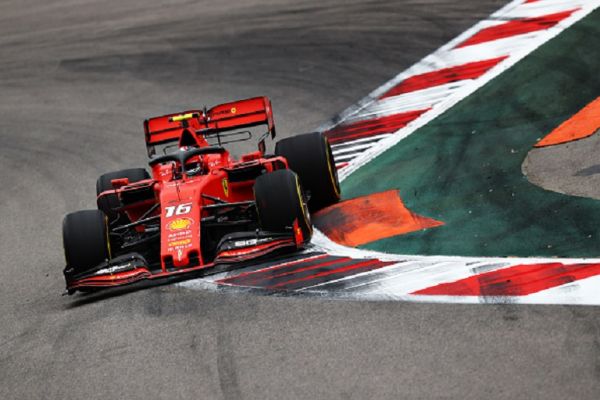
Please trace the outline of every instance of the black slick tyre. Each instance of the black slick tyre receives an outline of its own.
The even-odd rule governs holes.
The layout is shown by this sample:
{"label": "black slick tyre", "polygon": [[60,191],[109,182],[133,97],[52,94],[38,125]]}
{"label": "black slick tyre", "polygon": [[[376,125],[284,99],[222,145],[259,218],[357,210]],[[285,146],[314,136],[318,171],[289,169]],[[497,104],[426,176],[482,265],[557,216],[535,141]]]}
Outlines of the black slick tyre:
{"label": "black slick tyre", "polygon": [[[150,176],[144,168],[133,168],[107,173],[102,175],[97,179],[96,186],[96,195],[99,196],[99,194],[105,191],[113,189],[111,182],[114,179],[128,178],[130,183],[136,182],[150,178]],[[117,194],[109,194],[97,199],[97,203],[98,209],[103,211],[108,217],[110,222],[115,221],[119,216],[119,212],[116,210],[121,206]],[[125,215],[123,215],[123,223],[127,223],[129,222]]]}
{"label": "black slick tyre", "polygon": [[86,271],[96,266],[102,262],[110,258],[110,249],[108,239],[107,218],[103,212],[99,210],[84,210],[65,215],[63,222],[63,244],[66,262],[66,270],[70,270],[74,274]]}
{"label": "black slick tyre", "polygon": [[290,170],[285,169],[276,171],[259,176],[256,180],[254,186],[254,191],[259,221],[262,229],[266,231],[279,232],[284,232],[288,230],[292,227],[295,220],[297,220],[305,241],[309,241],[312,235],[312,227],[308,210],[304,201],[302,188],[297,174]]}
{"label": "black slick tyre", "polygon": [[313,132],[286,138],[277,142],[275,150],[276,155],[286,158],[290,169],[298,174],[303,188],[310,193],[309,208],[314,212],[336,203],[340,200],[340,188],[337,171],[329,143],[326,137],[320,132]]}

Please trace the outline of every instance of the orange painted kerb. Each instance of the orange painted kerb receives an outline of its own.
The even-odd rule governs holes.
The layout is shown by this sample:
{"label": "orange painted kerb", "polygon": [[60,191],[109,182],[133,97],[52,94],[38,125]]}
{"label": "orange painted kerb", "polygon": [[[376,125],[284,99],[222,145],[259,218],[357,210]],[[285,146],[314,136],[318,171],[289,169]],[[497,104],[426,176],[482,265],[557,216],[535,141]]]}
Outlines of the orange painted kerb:
{"label": "orange painted kerb", "polygon": [[598,97],[573,116],[564,122],[544,138],[535,145],[535,147],[541,147],[560,144],[584,138],[593,135],[600,127],[600,97]]}
{"label": "orange painted kerb", "polygon": [[382,239],[432,227],[443,225],[443,222],[418,215],[407,209],[396,190],[385,191],[344,201],[320,211],[313,216],[314,225],[332,240],[340,244],[351,246],[356,246]]}

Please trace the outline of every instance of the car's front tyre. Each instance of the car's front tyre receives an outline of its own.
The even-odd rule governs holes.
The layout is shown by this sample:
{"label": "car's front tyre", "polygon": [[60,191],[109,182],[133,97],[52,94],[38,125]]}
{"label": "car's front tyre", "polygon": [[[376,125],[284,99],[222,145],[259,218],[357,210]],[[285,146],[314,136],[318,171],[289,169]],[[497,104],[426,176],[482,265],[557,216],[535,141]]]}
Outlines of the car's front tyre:
{"label": "car's front tyre", "polygon": [[254,185],[254,190],[256,205],[260,226],[264,231],[281,232],[288,231],[293,225],[294,221],[297,221],[303,235],[305,241],[309,241],[312,235],[312,226],[310,221],[310,217],[297,174],[290,170],[285,169],[276,171],[259,176]]}
{"label": "car's front tyre", "polygon": [[71,275],[86,271],[98,265],[111,257],[110,248],[108,237],[107,217],[101,210],[83,210],[72,213],[66,215],[63,221],[63,244],[66,263],[66,269]]}

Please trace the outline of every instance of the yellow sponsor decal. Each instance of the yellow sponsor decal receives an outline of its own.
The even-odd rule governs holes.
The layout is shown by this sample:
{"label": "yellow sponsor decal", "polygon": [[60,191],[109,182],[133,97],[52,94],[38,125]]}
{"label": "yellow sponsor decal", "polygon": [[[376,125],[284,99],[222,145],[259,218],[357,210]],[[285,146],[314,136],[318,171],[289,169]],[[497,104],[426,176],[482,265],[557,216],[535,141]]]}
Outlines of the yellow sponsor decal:
{"label": "yellow sponsor decal", "polygon": [[188,229],[192,223],[192,220],[188,218],[179,218],[172,221],[167,225],[167,229],[171,231],[176,231],[181,230]]}
{"label": "yellow sponsor decal", "polygon": [[232,114],[235,114],[237,111],[236,107],[232,107],[230,111],[231,111]]}
{"label": "yellow sponsor decal", "polygon": [[181,240],[173,241],[168,243],[168,246],[171,247],[184,246],[190,244],[192,240],[190,239],[183,239]]}
{"label": "yellow sponsor decal", "polygon": [[175,116],[171,117],[171,121],[174,122],[178,122],[184,120],[190,119],[194,117],[194,113],[185,113],[187,114],[182,114]]}
{"label": "yellow sponsor decal", "polygon": [[225,197],[228,197],[229,193],[228,186],[228,181],[226,178],[222,180],[222,184],[223,190]]}

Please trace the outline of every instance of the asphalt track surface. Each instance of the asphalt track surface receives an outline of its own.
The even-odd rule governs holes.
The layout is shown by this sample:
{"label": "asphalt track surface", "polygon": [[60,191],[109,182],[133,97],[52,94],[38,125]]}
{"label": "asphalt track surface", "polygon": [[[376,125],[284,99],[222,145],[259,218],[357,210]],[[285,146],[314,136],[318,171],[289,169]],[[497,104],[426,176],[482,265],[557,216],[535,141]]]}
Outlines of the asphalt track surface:
{"label": "asphalt track surface", "polygon": [[19,1],[0,3],[0,188],[0,399],[163,398],[269,399],[274,398],[411,398],[415,399],[454,398],[598,398],[600,387],[600,311],[592,307],[485,305],[476,306],[385,302],[356,302],[195,291],[169,285],[99,297],[61,297],[63,260],[60,231],[62,217],[66,212],[94,206],[94,182],[99,173],[145,163],[141,122],[147,116],[257,95],[271,96],[280,135],[285,136],[311,129],[501,6],[503,1],[323,2],[173,2],[168,6],[156,1]]}

